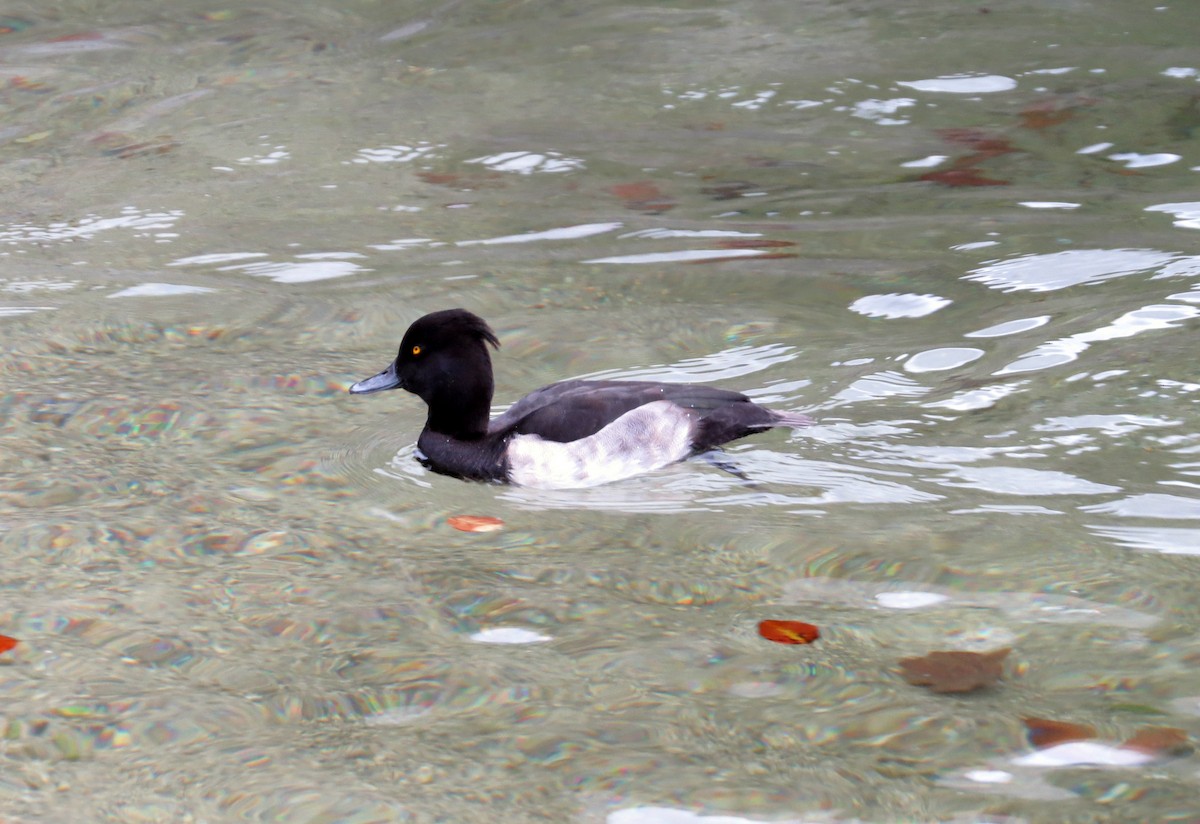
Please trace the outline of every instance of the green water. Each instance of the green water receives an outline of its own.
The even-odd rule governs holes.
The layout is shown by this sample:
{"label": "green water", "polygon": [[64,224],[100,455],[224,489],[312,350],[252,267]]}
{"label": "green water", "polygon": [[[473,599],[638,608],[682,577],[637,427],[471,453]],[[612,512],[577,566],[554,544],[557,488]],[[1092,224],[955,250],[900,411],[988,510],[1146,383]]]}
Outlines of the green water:
{"label": "green water", "polygon": [[[1,656],[0,814],[9,822],[602,822],[606,823],[1188,821],[1197,819],[1197,761],[1186,744],[1145,753],[1122,745],[1153,726],[1200,734],[1196,580],[1200,565],[1200,384],[1195,358],[1200,300],[1200,73],[1191,5],[1106,2],[1017,7],[956,2],[730,4],[278,2],[226,7],[187,3],[10,3],[0,27],[0,563],[0,632],[22,642]],[[698,460],[607,487],[551,492],[470,484],[426,473],[412,456],[424,409],[411,395],[348,396],[348,383],[383,368],[412,319],[454,305],[480,312],[499,332],[496,403],[507,404],[544,383],[584,375],[712,382],[819,419],[809,431],[768,433],[731,445],[724,456],[747,480]],[[942,695],[904,682],[898,660],[936,650],[990,650],[1011,647],[1002,681],[970,695]],[[1095,737],[1074,749],[1033,749],[1024,716],[1091,725]],[[816,623],[822,636],[813,646],[772,645],[755,630],[768,617]],[[472,535],[449,526],[457,514],[502,518],[503,530]]]}

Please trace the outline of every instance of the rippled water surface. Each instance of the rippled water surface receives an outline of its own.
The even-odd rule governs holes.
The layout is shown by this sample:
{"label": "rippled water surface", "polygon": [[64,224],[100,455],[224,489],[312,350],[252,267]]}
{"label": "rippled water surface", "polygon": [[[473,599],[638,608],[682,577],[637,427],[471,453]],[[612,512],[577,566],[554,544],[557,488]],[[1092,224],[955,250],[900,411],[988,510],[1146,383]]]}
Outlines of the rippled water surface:
{"label": "rippled water surface", "polygon": [[[1191,3],[785,3],[271,2],[83,3],[7,3],[0,26],[0,484],[1,632],[22,642],[1,656],[0,808],[6,821],[575,822],[614,824],[949,821],[1193,821],[1200,817],[1200,641],[1200,348],[1200,19]],[[555,493],[466,483],[426,473],[412,456],[424,409],[411,395],[348,396],[348,383],[383,368],[413,318],[452,305],[482,313],[500,333],[496,403],[505,405],[545,382],[584,375],[712,382],[819,419],[805,432],[774,431],[730,445],[719,463],[694,460],[612,486]],[[898,661],[935,650],[1010,651],[1001,681],[970,694],[941,694],[905,682]],[[821,628],[812,646],[773,645],[756,632],[761,619],[800,619]],[[450,526],[459,514],[503,519],[501,530],[468,534]],[[1079,726],[1048,742],[1030,716]]]}

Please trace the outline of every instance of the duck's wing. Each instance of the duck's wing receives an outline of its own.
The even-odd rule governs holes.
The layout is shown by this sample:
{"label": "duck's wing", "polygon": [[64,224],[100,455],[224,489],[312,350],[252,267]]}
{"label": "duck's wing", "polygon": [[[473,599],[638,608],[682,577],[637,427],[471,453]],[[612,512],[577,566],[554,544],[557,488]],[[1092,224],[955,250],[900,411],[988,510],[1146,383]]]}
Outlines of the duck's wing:
{"label": "duck's wing", "polygon": [[667,400],[680,406],[699,410],[703,414],[730,404],[749,403],[749,398],[737,392],[697,384],[671,384],[629,381],[597,381],[575,380],[549,385],[528,395],[490,423],[489,433],[535,434],[549,441],[567,442],[593,434],[628,411],[655,401]]}

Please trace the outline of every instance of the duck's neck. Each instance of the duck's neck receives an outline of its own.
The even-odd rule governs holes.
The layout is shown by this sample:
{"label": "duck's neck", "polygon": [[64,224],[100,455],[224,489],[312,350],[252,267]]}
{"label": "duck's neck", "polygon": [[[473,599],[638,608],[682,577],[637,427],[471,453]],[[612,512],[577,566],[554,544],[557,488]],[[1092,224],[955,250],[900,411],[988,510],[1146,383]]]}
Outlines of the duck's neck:
{"label": "duck's neck", "polygon": [[433,396],[427,399],[428,406],[427,429],[460,440],[478,440],[487,434],[494,383],[489,369],[487,376],[468,377],[463,374],[455,375],[451,381],[437,389]]}

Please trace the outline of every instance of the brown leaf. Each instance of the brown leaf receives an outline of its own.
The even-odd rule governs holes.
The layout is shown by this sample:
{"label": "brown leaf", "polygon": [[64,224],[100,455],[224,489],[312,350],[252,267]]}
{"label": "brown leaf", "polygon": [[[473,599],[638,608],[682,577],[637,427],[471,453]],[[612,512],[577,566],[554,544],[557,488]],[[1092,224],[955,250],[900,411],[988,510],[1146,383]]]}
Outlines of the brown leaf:
{"label": "brown leaf", "polygon": [[762,187],[755,183],[746,181],[720,181],[712,185],[700,188],[701,193],[709,196],[715,200],[727,200],[740,198],[747,192],[759,191]]}
{"label": "brown leaf", "polygon": [[758,629],[760,636],[775,643],[790,644],[810,644],[820,637],[819,629],[815,625],[799,621],[767,619],[759,622]]}
{"label": "brown leaf", "polygon": [[1033,130],[1039,130],[1062,124],[1073,118],[1075,114],[1068,110],[1054,110],[1032,107],[1020,113],[1021,124],[1025,128]]}
{"label": "brown leaf", "polygon": [[1192,749],[1187,733],[1182,729],[1166,727],[1145,727],[1140,729],[1121,746],[1126,749],[1130,749],[1156,756],[1186,753]]}
{"label": "brown leaf", "polygon": [[499,188],[505,185],[498,172],[488,172],[469,175],[450,172],[418,171],[416,176],[427,184],[442,186],[457,190],[474,190],[484,188]]}
{"label": "brown leaf", "polygon": [[1009,647],[985,653],[962,651],[934,651],[922,657],[907,658],[900,661],[903,676],[910,684],[929,687],[932,691],[940,693],[957,693],[968,692],[993,685],[1003,674],[1003,661],[1010,652]]}
{"label": "brown leaf", "polygon": [[954,128],[940,129],[936,131],[939,137],[951,144],[966,147],[978,152],[984,152],[994,155],[1015,152],[1016,150],[1007,138],[989,133],[979,129],[967,127],[968,128]]}
{"label": "brown leaf", "polygon": [[1022,721],[1027,728],[1027,733],[1030,744],[1036,748],[1044,748],[1067,742],[1085,740],[1095,737],[1096,733],[1095,729],[1089,725],[1061,721],[1037,717],[1023,717]]}
{"label": "brown leaf", "polygon": [[986,177],[976,168],[955,168],[930,172],[920,175],[918,179],[924,181],[933,182],[952,187],[985,186],[991,186],[1010,185],[1008,181],[1000,180]]}
{"label": "brown leaf", "polygon": [[607,190],[623,201],[626,208],[644,212],[659,213],[669,210],[676,205],[675,201],[659,189],[657,185],[650,181],[638,181],[630,183],[613,185]]}

